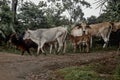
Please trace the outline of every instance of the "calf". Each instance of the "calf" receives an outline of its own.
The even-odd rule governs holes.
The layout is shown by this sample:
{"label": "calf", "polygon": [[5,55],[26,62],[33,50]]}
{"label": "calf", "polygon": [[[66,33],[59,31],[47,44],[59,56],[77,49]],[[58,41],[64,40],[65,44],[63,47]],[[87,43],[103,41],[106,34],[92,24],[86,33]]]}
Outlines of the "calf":
{"label": "calf", "polygon": [[[90,42],[91,38],[89,34],[84,34],[81,36],[75,36],[75,37],[72,35],[70,35],[70,39],[74,47],[74,52],[76,52],[76,48],[79,47],[80,47],[80,51],[88,52],[89,52],[90,46]],[[85,50],[86,50],[87,51],[85,51]]]}
{"label": "calf", "polygon": [[90,46],[91,36],[88,34],[84,34],[80,37],[82,37],[79,44],[80,44],[81,53],[83,51],[84,52],[88,52],[86,53],[90,52]]}

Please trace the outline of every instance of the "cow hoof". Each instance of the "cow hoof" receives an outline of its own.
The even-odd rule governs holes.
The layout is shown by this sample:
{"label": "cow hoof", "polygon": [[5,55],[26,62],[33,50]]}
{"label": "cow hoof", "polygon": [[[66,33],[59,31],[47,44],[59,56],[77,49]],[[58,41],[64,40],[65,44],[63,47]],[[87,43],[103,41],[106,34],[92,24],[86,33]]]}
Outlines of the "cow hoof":
{"label": "cow hoof", "polygon": [[65,53],[61,53],[61,55],[65,55]]}
{"label": "cow hoof", "polygon": [[56,52],[56,55],[60,54],[58,53],[60,52]]}
{"label": "cow hoof", "polygon": [[46,55],[48,54],[44,53],[42,54]]}
{"label": "cow hoof", "polygon": [[32,56],[31,52],[29,55]]}
{"label": "cow hoof", "polygon": [[21,56],[25,55],[23,54],[22,52]]}
{"label": "cow hoof", "polygon": [[60,53],[58,52],[54,53],[57,55]]}

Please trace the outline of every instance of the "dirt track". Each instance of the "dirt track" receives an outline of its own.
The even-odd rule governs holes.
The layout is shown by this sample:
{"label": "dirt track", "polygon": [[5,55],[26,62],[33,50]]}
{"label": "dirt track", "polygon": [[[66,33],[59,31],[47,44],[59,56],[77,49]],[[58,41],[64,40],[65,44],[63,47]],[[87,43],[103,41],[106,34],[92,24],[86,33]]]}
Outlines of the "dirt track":
{"label": "dirt track", "polygon": [[91,53],[85,54],[86,53],[76,54],[78,53],[74,54],[58,55],[46,55],[48,56],[42,55],[38,56],[38,57],[25,55],[25,56],[18,55],[14,54],[6,53],[0,53],[0,80],[48,80],[49,77],[52,77],[52,74],[51,73],[53,70],[65,67],[78,65],[82,65],[90,63],[94,61],[95,62],[112,57],[116,56],[116,52],[112,51],[112,52],[95,53]]}

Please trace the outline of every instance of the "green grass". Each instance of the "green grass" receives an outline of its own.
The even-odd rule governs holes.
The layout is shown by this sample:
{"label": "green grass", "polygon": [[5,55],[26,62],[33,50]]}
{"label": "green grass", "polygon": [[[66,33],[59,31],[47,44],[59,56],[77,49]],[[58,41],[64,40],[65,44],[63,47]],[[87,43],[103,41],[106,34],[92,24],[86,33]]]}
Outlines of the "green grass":
{"label": "green grass", "polygon": [[[91,47],[90,50],[91,53],[99,52],[112,51],[114,50],[117,51],[117,47],[116,46],[108,47],[107,47],[103,49],[102,46],[103,45],[93,45],[92,49]],[[9,46],[6,44],[2,46],[0,46],[0,50],[1,52],[5,52],[12,53],[19,54],[22,52],[19,50],[17,50],[14,48],[7,47]],[[71,53],[69,54],[74,53],[73,51],[73,47],[71,42],[69,41],[67,41],[67,44],[66,53]],[[75,53],[81,53],[78,48]],[[49,51],[47,48],[46,52],[49,53],[48,51]],[[35,53],[36,53],[36,51],[32,52]],[[26,51],[25,55],[27,53]],[[54,53],[54,52],[53,51],[53,53]]]}
{"label": "green grass", "polygon": [[[55,71],[55,75],[57,76],[55,80],[120,80],[120,64],[116,69],[114,68],[111,70],[107,69],[109,70],[105,69],[106,66],[104,67],[103,68],[104,64],[99,64],[99,66],[95,64],[97,63],[91,63],[91,64],[80,66],[74,66],[61,69],[59,69]],[[104,76],[101,76],[102,73]],[[106,67],[109,68],[109,66]]]}
{"label": "green grass", "polygon": [[120,80],[120,64],[118,65],[117,66],[115,70],[114,76],[115,80]]}
{"label": "green grass", "polygon": [[58,75],[63,77],[63,80],[101,80],[103,79],[99,77],[98,73],[97,73],[90,68],[90,66],[84,66],[80,67],[74,66],[76,67],[70,67],[58,70],[56,72]]}

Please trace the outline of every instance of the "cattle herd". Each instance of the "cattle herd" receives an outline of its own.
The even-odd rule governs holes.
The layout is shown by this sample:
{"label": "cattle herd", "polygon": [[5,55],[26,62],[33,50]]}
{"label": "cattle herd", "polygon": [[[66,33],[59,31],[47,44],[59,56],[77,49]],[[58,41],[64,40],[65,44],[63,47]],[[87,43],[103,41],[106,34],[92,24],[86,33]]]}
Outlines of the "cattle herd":
{"label": "cattle herd", "polygon": [[[11,34],[9,38],[9,43],[13,44],[17,48],[21,50],[21,55],[23,55],[26,50],[31,56],[30,49],[31,48],[33,48],[37,50],[37,55],[39,55],[39,53],[44,53],[46,56],[46,48],[49,48],[49,53],[52,53],[53,50],[57,51],[55,53],[57,54],[61,52],[61,53],[65,53],[67,48],[67,45],[70,44],[65,42],[71,42],[74,49],[73,48],[73,52],[76,52],[76,49],[79,49],[81,53],[82,52],[90,52],[90,48],[92,47],[94,37],[99,37],[103,39],[104,43],[103,48],[107,47],[108,43],[110,40],[110,36],[112,32],[115,32],[120,29],[120,22],[103,22],[101,23],[93,24],[89,25],[85,23],[82,23],[75,25],[71,28],[70,32],[69,32],[67,27],[62,27],[62,26],[51,28],[44,29],[40,28],[41,29],[31,30],[29,29],[25,31],[25,33],[18,35],[15,33]],[[120,48],[120,42],[119,40],[119,44],[118,51]]]}

